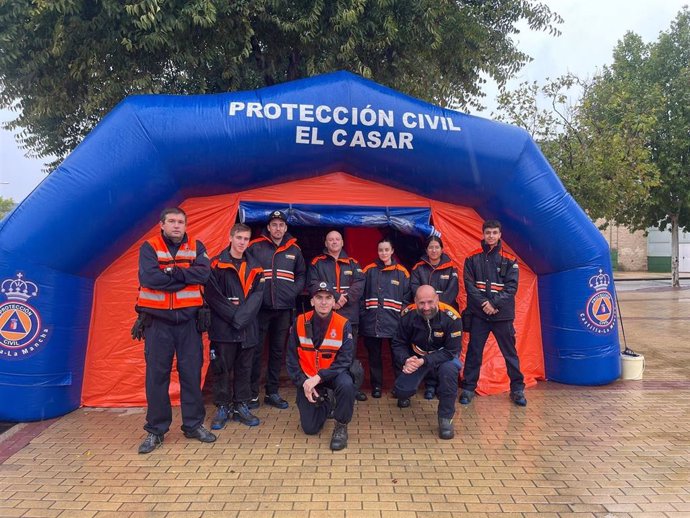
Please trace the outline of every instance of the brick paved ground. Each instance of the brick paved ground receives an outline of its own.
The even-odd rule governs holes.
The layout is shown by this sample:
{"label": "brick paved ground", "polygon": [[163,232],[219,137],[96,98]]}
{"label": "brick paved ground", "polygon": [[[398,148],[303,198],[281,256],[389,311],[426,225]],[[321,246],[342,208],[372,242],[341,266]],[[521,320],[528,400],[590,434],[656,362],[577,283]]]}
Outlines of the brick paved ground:
{"label": "brick paved ground", "polygon": [[[574,387],[545,382],[528,391],[529,406],[523,410],[510,404],[506,395],[477,398],[469,408],[459,408],[454,441],[442,441],[436,438],[435,404],[415,397],[412,408],[402,411],[387,397],[358,404],[348,450],[334,453],[327,448],[333,424],[329,423],[321,436],[307,437],[300,432],[296,412],[263,407],[256,412],[264,421],[256,429],[230,423],[212,446],[185,439],[177,427],[169,433],[162,448],[146,456],[135,452],[142,437],[143,409],[115,410],[81,409],[51,422],[16,426],[0,438],[0,517],[178,517],[382,517],[508,516],[541,517],[690,517],[690,346],[690,290],[658,289],[620,293],[629,346],[646,355],[645,381],[620,381],[604,387]],[[175,412],[175,426],[179,426],[179,413]]]}

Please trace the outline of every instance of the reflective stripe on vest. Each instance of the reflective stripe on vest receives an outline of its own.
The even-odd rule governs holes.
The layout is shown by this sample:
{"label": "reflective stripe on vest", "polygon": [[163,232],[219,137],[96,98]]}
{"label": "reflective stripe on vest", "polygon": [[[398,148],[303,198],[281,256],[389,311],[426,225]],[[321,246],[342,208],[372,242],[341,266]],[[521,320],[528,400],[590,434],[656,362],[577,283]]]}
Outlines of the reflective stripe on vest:
{"label": "reflective stripe on vest", "polygon": [[305,375],[309,377],[315,376],[322,369],[328,369],[335,359],[336,355],[343,344],[344,336],[344,330],[347,319],[333,312],[325,333],[323,341],[319,348],[315,348],[313,341],[307,335],[305,322],[313,317],[314,312],[312,311],[297,317],[296,324],[296,330],[299,341],[298,350],[298,354],[300,366]]}
{"label": "reflective stripe on vest", "polygon": [[[200,285],[188,285],[178,292],[167,292],[144,287],[140,287],[137,305],[142,307],[167,310],[202,306],[203,302]],[[158,235],[146,241],[154,248],[161,271],[170,266],[182,268],[188,268],[196,258],[196,240],[188,235],[187,242],[182,244],[175,257],[172,257],[162,236]]]}

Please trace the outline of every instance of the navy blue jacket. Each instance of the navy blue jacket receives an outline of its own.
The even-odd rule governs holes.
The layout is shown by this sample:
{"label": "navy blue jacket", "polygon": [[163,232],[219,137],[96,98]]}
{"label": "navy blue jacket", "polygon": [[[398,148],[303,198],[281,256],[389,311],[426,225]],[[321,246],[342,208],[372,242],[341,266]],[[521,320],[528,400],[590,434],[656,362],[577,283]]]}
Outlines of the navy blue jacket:
{"label": "navy blue jacket", "polygon": [[421,260],[414,266],[411,272],[410,283],[412,297],[421,285],[431,285],[439,296],[439,300],[458,309],[457,299],[459,291],[459,282],[457,269],[449,257],[443,253],[437,266],[432,266],[427,255],[422,256]]}
{"label": "navy blue jacket", "polygon": [[398,327],[401,312],[411,299],[410,286],[410,275],[404,267],[393,260],[393,264],[386,266],[378,259],[373,263],[367,265],[363,271],[365,278],[365,286],[361,304],[359,334],[363,336],[386,338],[392,338]]}
{"label": "navy blue jacket", "polygon": [[[518,286],[519,272],[517,258],[503,250],[500,239],[498,243],[491,251],[483,240],[480,248],[474,251],[466,258],[464,268],[464,281],[467,294],[467,305],[473,316],[489,321],[498,321],[513,320],[515,316],[515,296]],[[494,315],[486,315],[482,309],[482,303],[487,300],[499,311]]]}
{"label": "navy blue jacket", "polygon": [[263,307],[271,309],[294,309],[296,299],[304,289],[306,280],[306,264],[300,248],[293,237],[287,232],[279,245],[275,245],[265,228],[260,237],[252,241],[245,252],[262,266],[265,280]]}
{"label": "navy blue jacket", "polygon": [[242,348],[252,347],[256,342],[258,335],[258,323],[257,316],[262,304],[264,288],[263,268],[245,254],[240,264],[236,266],[231,258],[229,250],[225,249],[212,262],[212,271],[205,290],[205,298],[211,310],[211,324],[208,333],[210,340],[216,342],[242,342]]}
{"label": "navy blue jacket", "polygon": [[325,253],[314,258],[311,263],[308,272],[308,287],[310,292],[322,281],[327,282],[335,292],[346,295],[348,301],[344,308],[338,309],[337,313],[347,318],[351,324],[358,324],[359,319],[360,301],[364,287],[364,277],[361,267],[355,259],[349,257],[342,249],[337,261],[330,255]]}
{"label": "navy blue jacket", "polygon": [[395,336],[392,341],[392,352],[396,364],[401,367],[409,357],[415,355],[424,359],[425,363],[438,367],[441,363],[458,358],[461,350],[462,334],[462,324],[460,316],[452,307],[443,303],[439,303],[439,311],[429,322],[417,312],[416,304],[412,304],[406,307],[401,316],[401,321]]}

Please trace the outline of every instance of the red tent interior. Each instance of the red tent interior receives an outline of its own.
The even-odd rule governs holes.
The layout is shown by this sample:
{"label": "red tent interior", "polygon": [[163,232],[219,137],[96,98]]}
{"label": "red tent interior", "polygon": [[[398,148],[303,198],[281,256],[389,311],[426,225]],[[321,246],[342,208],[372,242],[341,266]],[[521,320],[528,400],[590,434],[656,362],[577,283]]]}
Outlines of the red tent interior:
{"label": "red tent interior", "polygon": [[[457,263],[460,273],[466,255],[477,247],[480,240],[482,219],[474,210],[428,199],[418,195],[354,177],[344,173],[333,173],[319,177],[289,182],[230,194],[188,199],[181,205],[188,215],[188,233],[204,242],[211,256],[227,246],[229,229],[235,221],[240,201],[272,202],[282,205],[286,203],[347,205],[341,201],[345,192],[352,205],[371,206],[429,207],[431,211],[434,225],[442,234],[445,252]],[[138,251],[142,242],[159,232],[159,226],[155,223],[147,233],[101,273],[96,281],[81,403],[87,406],[121,407],[146,405],[144,389],[145,367],[143,355],[143,343],[132,340],[128,333],[135,317],[133,308],[137,295],[137,269]],[[516,301],[516,322],[518,351],[526,383],[529,387],[545,377],[538,301],[537,277],[520,259],[520,281]],[[509,383],[503,358],[491,336],[485,351],[478,392],[484,394],[508,391]],[[380,229],[345,229],[344,237],[347,252],[365,265],[376,257],[376,243],[382,234]],[[180,401],[177,374],[173,372],[170,395],[175,402]],[[465,293],[461,281],[460,308],[465,306]],[[208,347],[206,343],[204,373],[208,365]],[[504,236],[509,251],[510,236]]]}

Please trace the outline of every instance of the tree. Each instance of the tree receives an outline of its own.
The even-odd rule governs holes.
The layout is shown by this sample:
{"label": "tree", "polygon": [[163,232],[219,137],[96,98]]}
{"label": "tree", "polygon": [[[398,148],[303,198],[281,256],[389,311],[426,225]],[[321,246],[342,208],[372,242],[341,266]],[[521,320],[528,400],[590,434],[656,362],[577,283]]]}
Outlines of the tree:
{"label": "tree", "polygon": [[[672,239],[672,284],[679,287],[679,228],[690,228],[690,12],[687,7],[680,11],[667,32],[662,32],[656,42],[645,44],[639,35],[627,33],[613,51],[613,63],[590,81],[583,82],[569,76],[550,83],[540,89],[536,84],[524,84],[516,92],[504,92],[499,100],[502,119],[522,125],[530,130],[568,189],[592,218],[604,217],[637,230],[658,227],[661,231],[670,227]],[[582,87],[581,99],[570,105],[563,91],[577,83]],[[536,102],[541,94],[552,102],[549,110],[540,110]]]}
{"label": "tree", "polygon": [[154,93],[213,93],[255,88],[339,69],[349,70],[418,97],[452,107],[479,106],[483,73],[502,84],[531,58],[516,48],[511,36],[517,33],[516,23],[525,20],[532,30],[547,30],[555,34],[561,18],[536,0],[296,0],[287,2],[271,0],[48,0],[13,0],[0,3],[0,106],[14,108],[19,114],[7,129],[20,129],[20,144],[38,157],[56,156],[55,166],[113,106],[129,94]]}
{"label": "tree", "polygon": [[[672,240],[672,284],[679,287],[679,231],[681,227],[690,228],[690,12],[687,7],[680,11],[667,32],[662,32],[656,42],[645,45],[637,34],[628,33],[614,51],[614,62],[597,81],[587,100],[601,123],[623,134],[637,117],[650,119],[652,123],[640,125],[639,132],[643,137],[652,163],[658,170],[659,182],[650,188],[649,198],[635,228],[659,227],[660,231],[670,227]],[[627,118],[618,117],[610,109],[621,98],[627,98]]]}
{"label": "tree", "polygon": [[0,221],[14,206],[14,201],[10,198],[4,198],[0,195]]}
{"label": "tree", "polygon": [[[626,97],[618,97],[617,104],[611,99],[610,111],[618,114],[622,124],[615,127],[602,123],[592,116],[600,108],[589,103],[589,93],[596,81],[581,79],[570,73],[540,86],[536,83],[522,83],[515,91],[502,91],[498,98],[498,119],[524,127],[540,146],[544,154],[570,193],[593,220],[602,219],[633,227],[639,226],[648,205],[650,187],[658,185],[658,171],[650,159],[650,152],[639,129],[654,123],[652,115],[626,112]],[[572,95],[579,96],[573,102]],[[542,107],[540,103],[547,103],[547,107]]]}

